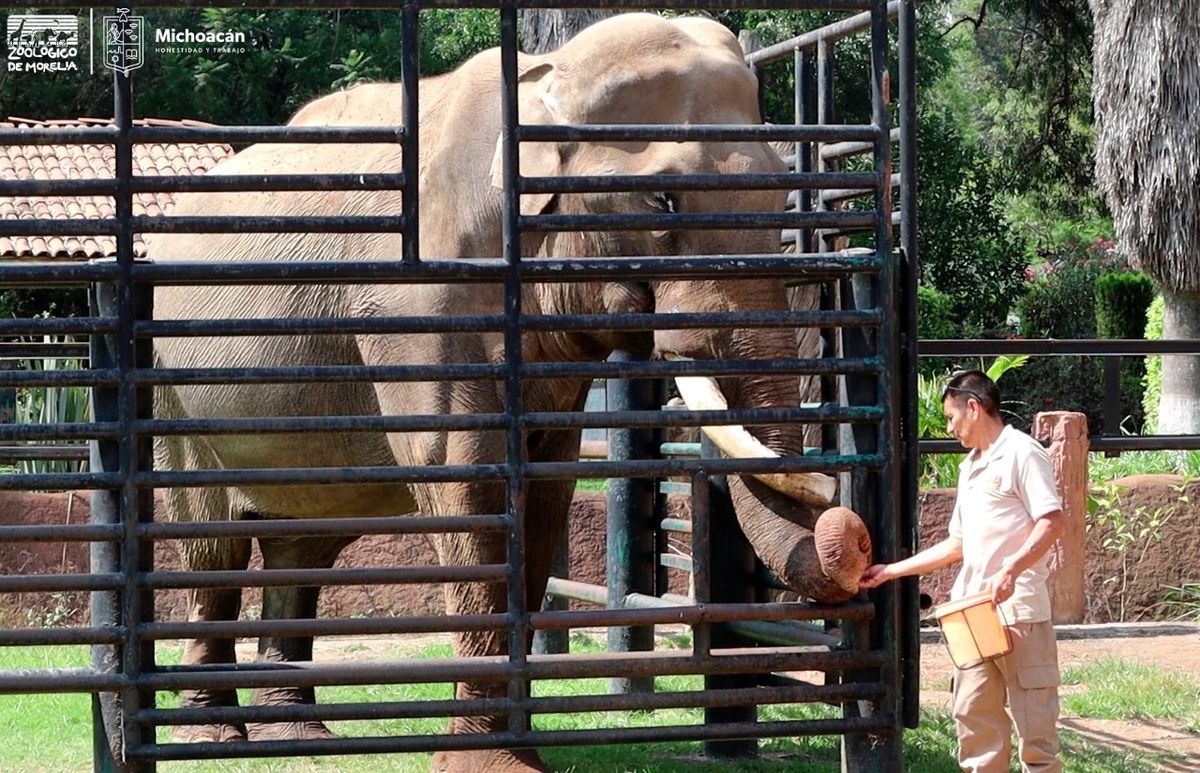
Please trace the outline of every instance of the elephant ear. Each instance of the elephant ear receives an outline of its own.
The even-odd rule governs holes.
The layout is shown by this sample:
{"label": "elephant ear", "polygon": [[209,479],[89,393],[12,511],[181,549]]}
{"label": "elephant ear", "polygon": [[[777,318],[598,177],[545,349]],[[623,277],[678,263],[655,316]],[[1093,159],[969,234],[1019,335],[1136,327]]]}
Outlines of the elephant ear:
{"label": "elephant ear", "polygon": [[[542,63],[531,68],[520,75],[518,81],[518,105],[521,124],[549,124],[559,122],[554,110],[555,100],[550,90],[554,80],[554,64]],[[555,176],[560,173],[561,159],[557,143],[522,143],[519,152],[522,176],[530,177]],[[555,194],[527,194],[521,196],[520,213],[527,216],[539,214],[545,210],[554,198]],[[490,172],[492,186],[499,189],[504,188],[503,135],[497,139]]]}

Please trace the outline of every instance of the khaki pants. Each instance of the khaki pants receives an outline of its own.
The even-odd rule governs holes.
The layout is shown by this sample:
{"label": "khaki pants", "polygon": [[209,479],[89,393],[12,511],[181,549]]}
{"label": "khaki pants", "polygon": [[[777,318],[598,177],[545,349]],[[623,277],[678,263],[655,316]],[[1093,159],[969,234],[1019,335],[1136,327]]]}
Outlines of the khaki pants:
{"label": "khaki pants", "polygon": [[1009,773],[1012,725],[1016,726],[1020,762],[1023,772],[1056,773],[1062,770],[1057,729],[1059,706],[1057,688],[1060,682],[1055,637],[1052,622],[1046,622],[1022,623],[1011,626],[1014,648],[1007,656],[969,668],[955,670],[953,705],[958,741],[958,760],[963,770],[972,773]]}

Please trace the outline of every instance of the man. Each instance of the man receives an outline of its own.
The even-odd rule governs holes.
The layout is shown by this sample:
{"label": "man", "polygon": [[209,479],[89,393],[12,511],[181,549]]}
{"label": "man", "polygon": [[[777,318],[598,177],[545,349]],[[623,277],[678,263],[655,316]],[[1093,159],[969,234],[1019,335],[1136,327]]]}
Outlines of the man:
{"label": "man", "polygon": [[1009,627],[1014,647],[1009,655],[955,672],[953,705],[958,741],[959,764],[965,772],[992,773],[1009,770],[1012,724],[1016,727],[1022,771],[1062,771],[1057,731],[1059,670],[1047,583],[1047,552],[1063,531],[1064,522],[1048,456],[1037,440],[1003,423],[999,413],[1000,396],[995,382],[977,370],[954,375],[941,395],[950,433],[970,452],[960,466],[957,496],[946,539],[897,563],[870,565],[860,583],[870,589],[895,578],[922,574],[963,561],[951,594],[952,599],[990,590]]}

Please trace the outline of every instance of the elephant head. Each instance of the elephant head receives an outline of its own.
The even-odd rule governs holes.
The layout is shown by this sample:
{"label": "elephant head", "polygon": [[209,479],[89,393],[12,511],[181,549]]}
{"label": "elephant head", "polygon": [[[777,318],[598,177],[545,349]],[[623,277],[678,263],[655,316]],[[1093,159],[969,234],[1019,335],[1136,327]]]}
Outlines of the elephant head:
{"label": "elephant head", "polygon": [[[734,36],[718,23],[700,18],[667,20],[647,14],[630,14],[593,25],[552,55],[522,58],[519,85],[520,118],[523,124],[760,124],[756,84]],[[824,602],[842,601],[854,594],[870,556],[870,539],[859,517],[843,507],[827,511],[837,486],[830,475],[796,473],[733,477],[730,489],[741,526],[764,563],[796,591]],[[722,174],[787,172],[786,166],[765,142],[621,142],[528,143],[521,148],[522,176]],[[542,285],[540,305],[547,311],[597,311],[715,312],[782,311],[788,308],[784,287],[777,279],[759,278],[739,280],[686,279],[589,287],[574,295]],[[778,230],[686,230],[669,228],[669,223],[659,231],[557,232],[531,246],[538,254],[558,257],[591,256],[771,254],[780,251]],[[661,191],[542,194],[522,196],[521,214],[650,214],[783,211],[786,193],[778,190],[688,191],[665,188]],[[796,336],[791,329],[660,330],[639,340],[605,338],[577,343],[578,348],[623,348],[653,352],[659,358],[720,359],[788,359],[796,357]],[[681,394],[692,409],[788,407],[798,404],[800,391],[797,376],[677,379]],[[726,456],[760,458],[803,453],[802,427],[777,425],[751,428],[729,426],[705,428]],[[502,185],[502,149],[498,140],[491,168],[494,186]]]}

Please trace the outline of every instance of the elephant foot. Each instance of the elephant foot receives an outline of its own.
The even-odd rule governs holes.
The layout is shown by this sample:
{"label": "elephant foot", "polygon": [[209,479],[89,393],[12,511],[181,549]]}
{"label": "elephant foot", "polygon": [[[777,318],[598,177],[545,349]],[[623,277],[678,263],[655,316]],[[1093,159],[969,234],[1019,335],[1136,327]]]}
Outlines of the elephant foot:
{"label": "elephant foot", "polygon": [[488,750],[439,752],[434,756],[431,767],[432,773],[548,773],[549,769],[541,760],[536,751],[531,749],[501,750]]}
{"label": "elephant foot", "polygon": [[822,572],[845,593],[847,599],[857,594],[862,576],[872,559],[872,542],[866,526],[857,514],[845,507],[835,507],[827,510],[819,517],[814,527],[814,542]]}
{"label": "elephant foot", "polygon": [[249,740],[257,742],[264,741],[293,741],[326,740],[338,737],[320,721],[295,722],[252,723],[248,725]]}
{"label": "elephant foot", "polygon": [[[292,722],[269,722],[247,723],[249,741],[278,741],[323,740],[332,739],[338,737],[317,719]],[[262,688],[254,691],[251,704],[258,706],[313,705],[314,698],[311,688],[303,690],[295,688]]]}
{"label": "elephant foot", "polygon": [[247,738],[245,729],[241,725],[225,724],[215,725],[186,725],[176,726],[172,732],[172,742],[177,743],[220,743],[238,741],[245,741]]}

